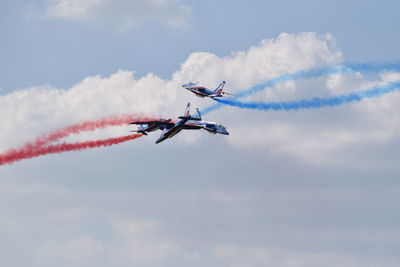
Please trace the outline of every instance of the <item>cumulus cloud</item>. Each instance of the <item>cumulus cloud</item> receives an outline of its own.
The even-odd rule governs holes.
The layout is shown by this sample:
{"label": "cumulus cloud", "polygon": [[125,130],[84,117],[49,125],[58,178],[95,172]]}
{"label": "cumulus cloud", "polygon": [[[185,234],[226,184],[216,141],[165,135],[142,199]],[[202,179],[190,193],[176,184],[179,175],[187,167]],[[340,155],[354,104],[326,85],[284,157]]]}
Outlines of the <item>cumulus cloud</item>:
{"label": "cumulus cloud", "polygon": [[[309,163],[326,163],[343,162],[337,154],[348,152],[354,147],[372,144],[385,144],[396,141],[399,136],[399,123],[395,118],[399,115],[400,111],[396,104],[400,100],[400,96],[397,92],[376,98],[366,99],[358,103],[347,104],[339,107],[327,107],[316,110],[304,110],[288,112],[276,112],[272,111],[267,114],[261,112],[243,111],[247,114],[254,112],[253,120],[264,120],[265,124],[253,127],[251,121],[242,123],[235,131],[240,134],[233,136],[230,140],[233,145],[244,147],[264,147],[270,151],[292,155]],[[287,84],[279,86],[251,99],[256,100],[261,98],[265,101],[278,101],[304,99],[320,96],[325,97],[366,89],[398,80],[398,73],[382,73],[378,79],[370,80],[361,73],[354,73],[347,75],[332,75],[315,80]],[[244,138],[239,135],[245,135],[249,138]],[[253,131],[247,131],[250,127]]]}
{"label": "cumulus cloud", "polygon": [[110,24],[116,26],[118,30],[123,31],[130,29],[146,22],[157,21],[172,27],[186,27],[189,25],[188,21],[191,16],[191,10],[188,6],[181,4],[179,0],[136,0],[132,1],[128,0],[46,0],[44,3],[44,14],[49,17],[73,21],[79,21],[94,22],[106,24]]}
{"label": "cumulus cloud", "polygon": [[[136,79],[134,71],[120,70],[108,77],[93,76],[87,78],[68,89],[61,89],[49,87],[37,87],[16,91],[9,94],[0,96],[0,113],[3,119],[3,130],[0,135],[0,144],[3,149],[20,143],[42,132],[79,121],[120,113],[149,113],[174,118],[182,113],[188,99],[201,109],[214,102],[209,99],[199,99],[181,88],[181,84],[190,80],[197,80],[211,87],[216,85],[222,80],[227,80],[227,91],[234,93],[283,74],[316,67],[332,66],[343,62],[342,53],[336,48],[334,39],[330,34],[318,35],[314,33],[288,34],[284,33],[273,39],[265,40],[245,51],[239,51],[223,58],[211,53],[201,52],[192,53],[170,79],[162,79],[153,73]],[[330,162],[337,160],[336,153],[345,151],[355,145],[392,142],[398,135],[400,126],[397,120],[400,110],[397,106],[400,96],[396,93],[334,108],[324,108],[316,110],[285,112],[269,112],[240,110],[228,107],[206,115],[204,119],[218,121],[229,127],[231,135],[226,138],[233,147],[264,149],[293,156],[311,163]],[[280,101],[319,96],[329,96],[367,88],[399,79],[399,73],[383,73],[378,77],[369,77],[362,73],[352,73],[344,75],[330,75],[316,79],[293,81],[282,84],[251,96],[247,100],[270,101]],[[178,135],[177,141],[185,139]],[[195,142],[191,135],[190,142]],[[203,133],[197,133],[193,136],[198,136]]]}
{"label": "cumulus cloud", "polygon": [[246,51],[233,52],[231,56],[225,57],[220,57],[211,53],[201,52],[191,54],[183,64],[181,70],[174,74],[173,79],[179,80],[196,79],[203,81],[207,81],[210,85],[217,84],[222,79],[226,79],[228,82],[227,86],[232,90],[244,89],[256,84],[285,73],[293,72],[312,67],[331,65],[341,62],[342,58],[342,54],[336,47],[333,37],[329,34],[320,36],[313,33],[292,34],[282,33],[275,39],[262,40],[258,45],[251,47]]}

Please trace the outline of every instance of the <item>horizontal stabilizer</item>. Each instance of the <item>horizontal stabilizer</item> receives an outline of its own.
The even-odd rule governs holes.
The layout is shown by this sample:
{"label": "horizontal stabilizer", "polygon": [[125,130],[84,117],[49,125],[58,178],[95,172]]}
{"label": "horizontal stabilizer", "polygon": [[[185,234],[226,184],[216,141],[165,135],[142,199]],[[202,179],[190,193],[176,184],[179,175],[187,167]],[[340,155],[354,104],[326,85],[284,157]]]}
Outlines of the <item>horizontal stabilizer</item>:
{"label": "horizontal stabilizer", "polygon": [[144,131],[138,130],[134,130],[129,132],[134,132],[143,134],[144,135],[149,135]]}
{"label": "horizontal stabilizer", "polygon": [[199,118],[191,116],[180,116],[177,118],[181,119],[194,120],[199,121],[202,119],[200,118]]}

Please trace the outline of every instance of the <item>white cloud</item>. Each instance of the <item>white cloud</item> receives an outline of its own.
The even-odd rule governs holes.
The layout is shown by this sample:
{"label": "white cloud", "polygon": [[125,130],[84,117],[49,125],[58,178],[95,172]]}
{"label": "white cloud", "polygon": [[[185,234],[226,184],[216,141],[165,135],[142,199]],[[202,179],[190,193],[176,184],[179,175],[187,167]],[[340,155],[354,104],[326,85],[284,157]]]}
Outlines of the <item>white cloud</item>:
{"label": "white cloud", "polygon": [[333,266],[353,267],[360,266],[375,266],[373,265],[366,265],[358,259],[344,255],[322,252],[303,252],[299,250],[292,251],[285,249],[262,247],[250,247],[234,245],[216,245],[213,250],[215,258],[228,264],[224,266],[234,267],[255,266],[280,266],[284,267],[303,266]]}
{"label": "white cloud", "polygon": [[[181,114],[188,99],[200,108],[210,105],[213,101],[196,97],[181,88],[180,84],[194,79],[212,87],[222,80],[227,80],[226,90],[234,93],[279,75],[321,66],[327,66],[341,63],[343,54],[335,48],[334,39],[329,35],[318,36],[314,33],[290,34],[283,33],[276,39],[264,40],[257,46],[223,57],[204,52],[198,52],[191,54],[178,71],[174,73],[170,79],[164,80],[153,73],[136,79],[133,71],[120,70],[108,77],[91,76],[68,89],[60,89],[48,87],[35,87],[0,96],[0,113],[2,117],[3,130],[0,134],[0,145],[3,150],[30,139],[42,132],[72,123],[119,113],[149,113],[174,118]],[[374,143],[389,143],[399,135],[400,127],[397,119],[400,112],[397,104],[400,100],[399,94],[394,93],[380,97],[338,107],[294,112],[276,112],[248,111],[228,107],[206,115],[204,119],[219,122],[229,127],[231,134],[227,139],[231,145],[239,148],[248,147],[255,147],[289,155],[312,163],[340,161],[340,157],[334,157],[339,152],[345,152],[353,146]],[[341,76],[335,75],[304,81],[288,82],[248,98],[261,101],[288,100],[324,95],[336,95],[358,89],[363,89],[398,79],[399,73],[383,73],[380,77],[370,80],[361,73],[356,73]],[[201,133],[195,135],[179,135],[174,142],[188,139],[189,145],[200,137]],[[117,129],[114,134],[126,134]]]}
{"label": "white cloud", "polygon": [[68,239],[66,242],[58,241],[49,242],[42,246],[38,248],[37,253],[38,257],[50,260],[55,259],[72,262],[76,262],[91,261],[95,259],[99,256],[104,253],[104,245],[102,242],[87,236],[76,236]]}
{"label": "white cloud", "polygon": [[[224,191],[202,191],[197,186],[177,192],[168,192],[164,183],[153,183],[146,193],[139,188],[140,193],[130,190],[116,191],[112,188],[102,190],[49,187],[40,188],[36,180],[29,184],[1,187],[3,200],[15,199],[16,206],[5,205],[2,213],[6,220],[0,224],[3,241],[2,246],[6,257],[10,244],[17,252],[11,260],[3,259],[8,265],[23,266],[27,262],[34,266],[127,266],[138,265],[161,266],[188,266],[197,265],[234,267],[249,266],[370,266],[374,263],[397,267],[396,254],[367,254],[373,249],[394,250],[399,231],[392,212],[399,194],[398,189],[391,187],[357,185],[341,188],[326,188],[308,184],[289,189],[286,182],[277,188],[269,179],[267,189],[257,183],[259,194],[242,187],[236,194],[226,187]],[[59,214],[74,214],[65,218],[54,217],[54,210]],[[14,264],[22,252],[25,256],[20,264]],[[89,212],[82,217],[81,206]],[[223,184],[232,182],[232,177],[228,177]],[[376,212],[380,213],[379,220],[374,220]],[[30,204],[29,210],[25,210],[27,200]],[[389,205],[382,210],[382,203]],[[9,179],[15,182],[15,176]]]}
{"label": "white cloud", "polygon": [[179,0],[45,0],[44,14],[49,17],[73,21],[79,21],[94,22],[115,25],[119,31],[124,31],[130,29],[144,23],[154,21],[158,21],[173,27],[187,27],[191,14],[191,9],[187,6],[181,4]]}
{"label": "white cloud", "polygon": [[[397,92],[378,97],[336,107],[327,107],[311,110],[304,110],[287,112],[283,111],[271,111],[267,113],[260,111],[244,111],[248,114],[254,112],[254,120],[242,122],[235,130],[236,134],[230,138],[232,145],[243,147],[263,147],[273,152],[288,154],[307,162],[314,163],[343,163],[342,159],[336,154],[352,150],[355,146],[367,146],[371,144],[386,144],[396,140],[399,136],[400,126],[396,118],[400,115],[400,110],[396,104],[400,100],[400,96]],[[379,80],[369,80],[360,73],[356,73],[349,75],[334,75],[325,77],[319,80],[326,83],[324,87],[320,82],[310,81],[304,84],[296,82],[293,89],[292,84],[276,87],[265,94],[265,101],[285,100],[282,91],[286,91],[288,100],[303,99],[322,95],[326,96],[343,94],[358,90],[363,90],[398,80],[398,73],[383,73]],[[256,126],[251,125],[256,120],[261,121],[263,117],[266,123]]]}
{"label": "white cloud", "polygon": [[141,219],[143,220],[125,220],[115,223],[115,229],[118,234],[122,236],[128,236],[141,235],[147,232],[156,228],[158,224],[157,221],[151,220],[147,220]]}
{"label": "white cloud", "polygon": [[235,89],[244,89],[256,84],[285,73],[290,73],[312,67],[319,66],[330,65],[341,62],[342,53],[335,48],[331,35],[327,35],[319,36],[314,33],[291,34],[283,33],[275,39],[262,40],[259,45],[251,47],[246,51],[233,52],[230,57],[219,57],[213,54],[204,52],[191,54],[187,60],[183,63],[180,71],[174,74],[174,80],[185,80],[196,79],[200,81],[204,81],[212,85],[217,84],[222,78],[228,81],[227,87]]}
{"label": "white cloud", "polygon": [[170,238],[163,238],[158,229],[159,223],[153,220],[126,220],[115,223],[115,230],[120,244],[116,250],[119,257],[128,259],[129,262],[134,263],[144,263],[165,261],[176,255],[181,249],[179,245]]}
{"label": "white cloud", "polygon": [[[135,220],[117,220],[110,232],[114,235],[112,242],[81,235],[72,236],[66,239],[52,240],[48,240],[37,247],[35,254],[38,262],[57,262],[74,263],[80,266],[90,263],[99,263],[103,260],[124,264],[140,263],[145,264],[163,262],[167,261],[178,255],[183,257],[184,255],[179,243],[169,236],[166,236],[160,229],[158,221],[146,219],[137,219]],[[73,225],[77,228],[80,222],[75,222]],[[54,221],[58,222],[58,219]]]}

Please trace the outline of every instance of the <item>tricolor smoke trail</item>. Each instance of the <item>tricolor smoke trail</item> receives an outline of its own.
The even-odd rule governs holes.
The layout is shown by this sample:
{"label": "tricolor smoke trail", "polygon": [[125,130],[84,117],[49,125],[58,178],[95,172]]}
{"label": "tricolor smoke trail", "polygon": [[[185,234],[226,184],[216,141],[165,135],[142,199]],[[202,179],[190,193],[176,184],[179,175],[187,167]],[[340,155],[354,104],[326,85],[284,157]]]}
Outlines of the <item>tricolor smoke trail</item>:
{"label": "tricolor smoke trail", "polygon": [[51,144],[71,135],[101,129],[107,127],[125,125],[134,120],[137,121],[143,121],[154,120],[154,118],[143,117],[136,115],[131,115],[123,115],[108,117],[96,120],[88,121],[70,126],[42,135],[32,142],[28,142],[23,147],[12,149],[0,155],[0,166],[6,164],[10,164],[23,159],[27,159],[53,153],[60,153],[70,151],[81,150],[91,148],[109,146],[132,140],[142,136],[141,134],[136,134],[113,138],[73,143]]}
{"label": "tricolor smoke trail", "polygon": [[370,89],[332,97],[330,98],[314,98],[295,101],[281,102],[242,102],[231,99],[220,99],[212,98],[216,101],[228,105],[246,109],[254,109],[266,111],[275,110],[285,110],[314,109],[329,106],[338,106],[347,103],[359,101],[366,98],[372,98],[376,97],[399,90],[400,90],[400,82],[395,82],[382,86],[377,86]]}
{"label": "tricolor smoke trail", "polygon": [[227,101],[223,100],[218,103],[205,108],[202,112],[203,115],[216,110],[220,108],[225,104],[230,105],[229,103],[239,102],[233,100],[240,99],[249,96],[267,89],[289,81],[293,81],[301,79],[310,79],[317,78],[328,75],[351,73],[352,72],[366,72],[395,71],[400,71],[400,62],[393,62],[391,63],[370,63],[354,64],[342,65],[331,67],[315,68],[298,72],[286,74],[270,79],[263,83],[255,85],[243,91],[238,93],[233,96]]}
{"label": "tricolor smoke trail", "polygon": [[[386,70],[400,71],[400,62],[392,63],[373,63],[346,65],[342,65],[331,67],[316,68],[283,75],[269,80],[261,84],[256,85],[235,95],[228,99],[213,99],[219,103],[203,109],[202,113],[205,114],[215,110],[225,105],[223,104],[248,109],[255,109],[267,111],[272,110],[286,110],[313,109],[328,106],[336,106],[352,102],[360,101],[363,99],[377,97],[400,89],[400,82],[391,83],[383,86],[378,86],[368,90],[356,92],[328,98],[314,98],[295,101],[281,102],[240,102],[239,99],[246,97],[288,81],[317,78],[327,75],[340,74],[355,72],[378,72]],[[109,146],[135,139],[141,136],[140,134],[131,135],[101,140],[91,140],[83,142],[54,144],[56,142],[71,135],[78,134],[82,132],[93,131],[102,128],[127,124],[131,121],[142,121],[155,120],[152,118],[148,118],[136,115],[119,115],[85,122],[63,128],[43,135],[19,148],[12,149],[4,153],[0,154],[0,165],[9,164],[21,160],[35,157],[47,154],[92,148],[97,147]]]}

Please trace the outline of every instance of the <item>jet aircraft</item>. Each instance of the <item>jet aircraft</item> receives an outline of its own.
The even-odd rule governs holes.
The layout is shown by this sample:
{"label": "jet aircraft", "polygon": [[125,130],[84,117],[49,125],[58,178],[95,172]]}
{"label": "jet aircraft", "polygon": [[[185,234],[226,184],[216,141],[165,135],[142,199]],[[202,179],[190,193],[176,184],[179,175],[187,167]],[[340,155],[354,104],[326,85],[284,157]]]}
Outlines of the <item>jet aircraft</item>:
{"label": "jet aircraft", "polygon": [[190,103],[188,103],[185,112],[183,116],[178,117],[179,120],[173,121],[170,119],[163,119],[151,121],[141,122],[143,121],[136,121],[129,123],[138,125],[138,130],[132,131],[145,135],[149,132],[155,131],[159,129],[162,130],[161,136],[157,139],[156,144],[161,142],[176,135],[182,130],[195,130],[202,129],[206,130],[210,133],[217,134],[229,135],[229,133],[223,125],[213,122],[209,122],[201,120],[201,115],[198,109],[195,115],[190,115]]}
{"label": "jet aircraft", "polygon": [[196,81],[192,81],[192,82],[185,84],[181,85],[183,87],[196,95],[196,96],[201,97],[208,97],[212,98],[217,97],[223,97],[224,93],[225,94],[231,95],[228,93],[223,91],[223,88],[226,82],[224,81],[221,82],[216,89],[213,90],[208,88],[201,85]]}

